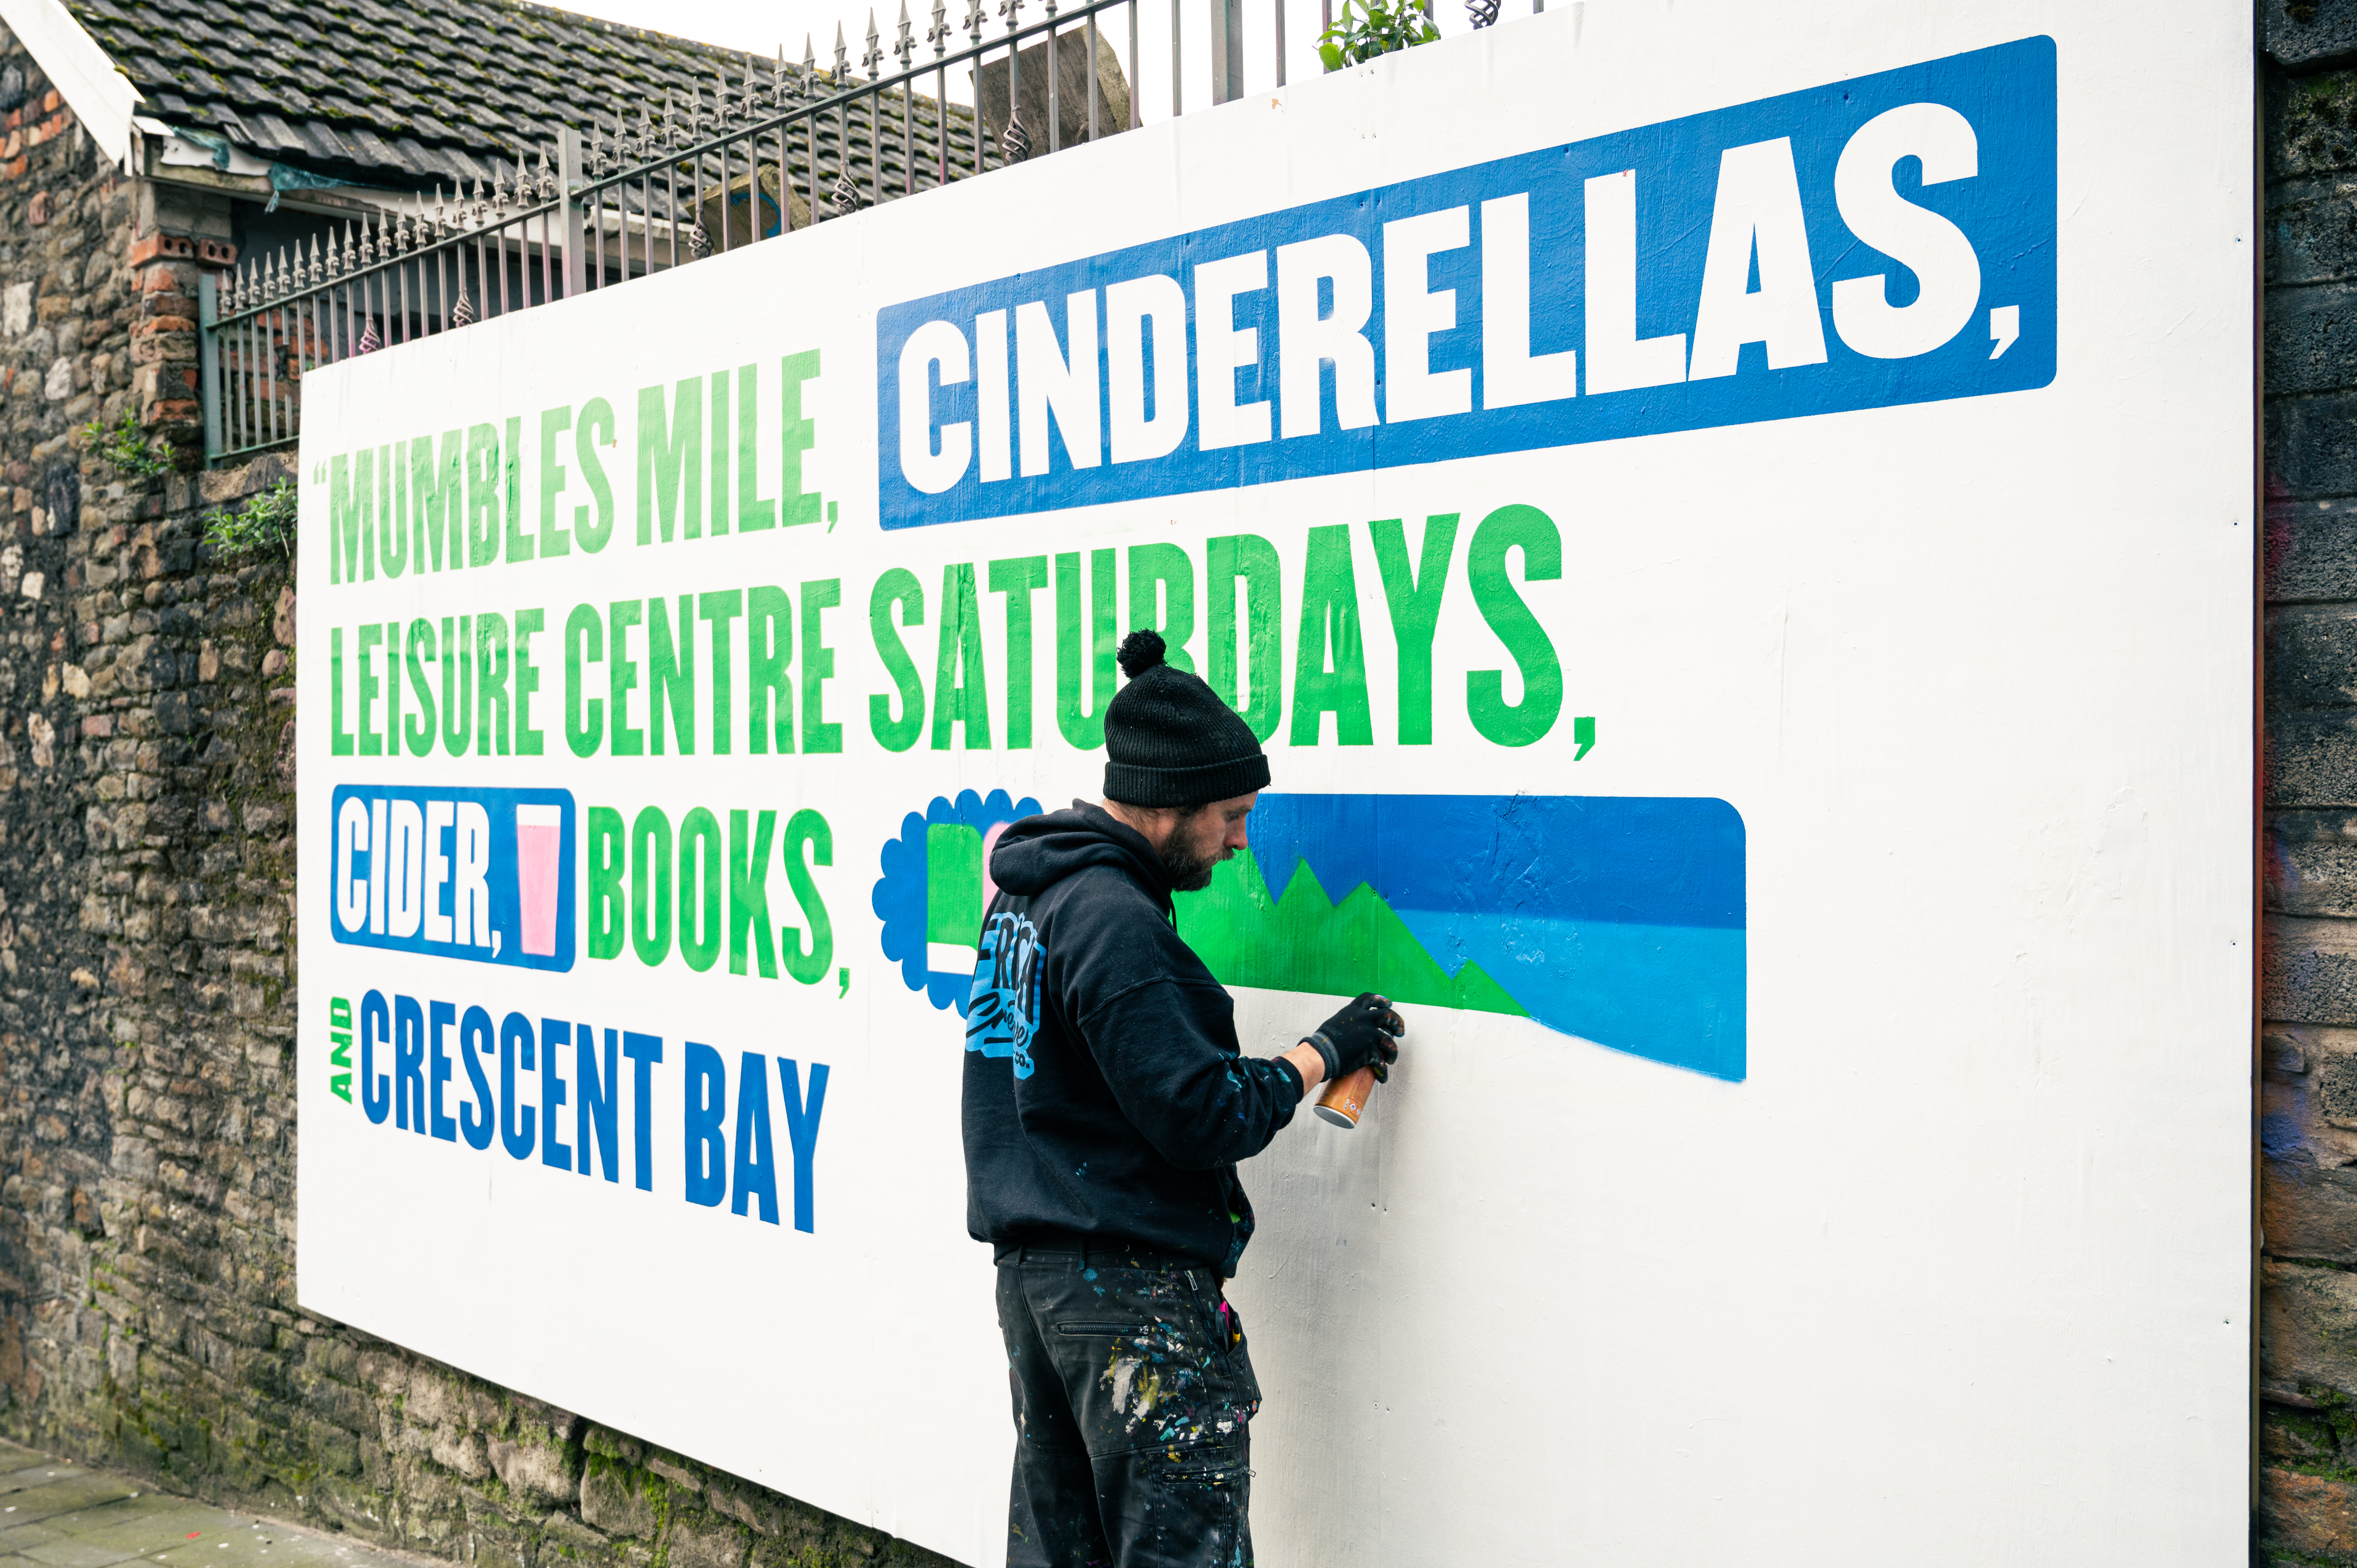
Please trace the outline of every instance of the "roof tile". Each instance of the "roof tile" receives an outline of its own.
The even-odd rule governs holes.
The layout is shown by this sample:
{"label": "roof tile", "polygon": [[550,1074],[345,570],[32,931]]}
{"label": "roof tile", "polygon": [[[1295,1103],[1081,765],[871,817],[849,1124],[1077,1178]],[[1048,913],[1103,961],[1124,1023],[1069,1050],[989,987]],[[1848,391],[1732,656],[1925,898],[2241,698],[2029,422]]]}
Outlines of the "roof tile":
{"label": "roof tile", "polygon": [[[708,102],[716,78],[726,80],[731,103],[741,101],[748,58],[736,51],[513,0],[315,0],[300,8],[269,0],[64,0],[161,115],[176,123],[221,131],[253,152],[361,184],[411,189],[490,177],[495,167],[511,166],[517,149],[546,146],[559,120],[608,125],[619,113],[636,135],[641,118],[673,100],[683,119],[694,95]],[[888,163],[897,163],[898,96],[880,99]],[[754,59],[755,81],[766,93],[771,65]],[[833,125],[820,127],[823,143],[834,139]]]}
{"label": "roof tile", "polygon": [[322,121],[313,120],[301,128],[310,145],[317,149],[322,160],[351,162],[361,161],[353,143],[339,134],[335,127]]}
{"label": "roof tile", "polygon": [[411,161],[382,140],[368,126],[350,126],[350,138],[359,150],[359,156],[354,160],[380,167],[400,167]]}
{"label": "roof tile", "polygon": [[283,154],[291,154],[298,157],[317,156],[296,129],[278,116],[266,111],[248,117],[248,124],[261,132],[265,139],[264,145],[264,150]]}

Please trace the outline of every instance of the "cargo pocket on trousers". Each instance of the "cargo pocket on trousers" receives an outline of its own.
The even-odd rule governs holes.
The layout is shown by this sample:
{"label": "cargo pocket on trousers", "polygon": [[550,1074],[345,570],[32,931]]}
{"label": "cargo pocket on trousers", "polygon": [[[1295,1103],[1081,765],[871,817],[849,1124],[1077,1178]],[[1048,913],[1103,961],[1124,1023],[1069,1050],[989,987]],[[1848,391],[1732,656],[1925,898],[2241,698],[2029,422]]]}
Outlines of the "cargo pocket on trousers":
{"label": "cargo pocket on trousers", "polygon": [[1262,1396],[1249,1357],[1248,1341],[1240,1316],[1222,1294],[1214,1293],[1208,1311],[1213,1347],[1227,1374],[1233,1408],[1240,1418],[1248,1420],[1260,1407]]}
{"label": "cargo pocket on trousers", "polygon": [[1163,1480],[1175,1487],[1241,1488],[1251,1474],[1246,1449],[1240,1444],[1178,1450],[1175,1457],[1166,1458],[1162,1470]]}

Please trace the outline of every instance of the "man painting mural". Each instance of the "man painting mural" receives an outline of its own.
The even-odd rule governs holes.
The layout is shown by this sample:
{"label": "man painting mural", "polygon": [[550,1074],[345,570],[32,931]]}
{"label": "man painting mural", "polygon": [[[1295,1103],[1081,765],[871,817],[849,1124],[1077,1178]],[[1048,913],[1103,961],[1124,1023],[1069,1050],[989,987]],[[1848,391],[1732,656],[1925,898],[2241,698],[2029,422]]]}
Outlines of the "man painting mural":
{"label": "man painting mural", "polygon": [[989,865],[998,890],[985,918],[969,1008],[963,1113],[971,1234],[996,1248],[998,1312],[1008,1352],[1018,1439],[1010,1500],[1009,1568],[1248,1566],[1248,1423],[1261,1402],[1239,1319],[1222,1295],[1254,1227],[1234,1164],[1264,1149],[1318,1081],[1396,1058],[1403,1024],[1385,998],[1363,993],[1293,1048],[1265,1060],[1241,1054],[1229,996],[1176,931],[1172,894],[1206,887],[1215,865],[1246,845],[1246,821],[1271,769],[1250,727],[1198,677],[1168,666],[1159,635],[1135,631],[1119,651],[1129,682],[1106,707],[1104,800],[1016,822],[1000,835]]}

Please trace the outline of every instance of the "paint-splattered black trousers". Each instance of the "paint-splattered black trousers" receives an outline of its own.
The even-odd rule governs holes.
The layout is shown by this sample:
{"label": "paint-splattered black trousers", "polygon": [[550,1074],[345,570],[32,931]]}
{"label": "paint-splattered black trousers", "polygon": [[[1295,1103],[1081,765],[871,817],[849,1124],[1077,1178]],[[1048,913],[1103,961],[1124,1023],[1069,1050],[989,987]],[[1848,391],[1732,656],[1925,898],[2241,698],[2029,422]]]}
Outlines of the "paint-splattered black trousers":
{"label": "paint-splattered black trousers", "polygon": [[1250,1568],[1248,1423],[1260,1401],[1240,1322],[1206,1267],[1116,1245],[1085,1251],[1000,1249],[996,1303],[1007,1350],[1018,1439],[1011,1489],[1008,1568]]}

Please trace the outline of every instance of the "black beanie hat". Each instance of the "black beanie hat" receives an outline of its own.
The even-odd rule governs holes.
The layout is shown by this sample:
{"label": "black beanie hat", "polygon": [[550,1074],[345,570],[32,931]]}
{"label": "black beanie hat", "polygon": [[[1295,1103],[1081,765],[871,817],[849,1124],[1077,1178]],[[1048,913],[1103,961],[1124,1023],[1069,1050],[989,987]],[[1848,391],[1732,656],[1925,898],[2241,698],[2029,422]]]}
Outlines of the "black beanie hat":
{"label": "black beanie hat", "polygon": [[1247,723],[1199,677],[1167,664],[1165,640],[1152,629],[1131,632],[1119,649],[1119,665],[1130,680],[1106,706],[1104,729],[1107,756],[1103,791],[1108,800],[1142,807],[1190,807],[1243,795],[1267,787],[1271,778],[1269,764]]}

